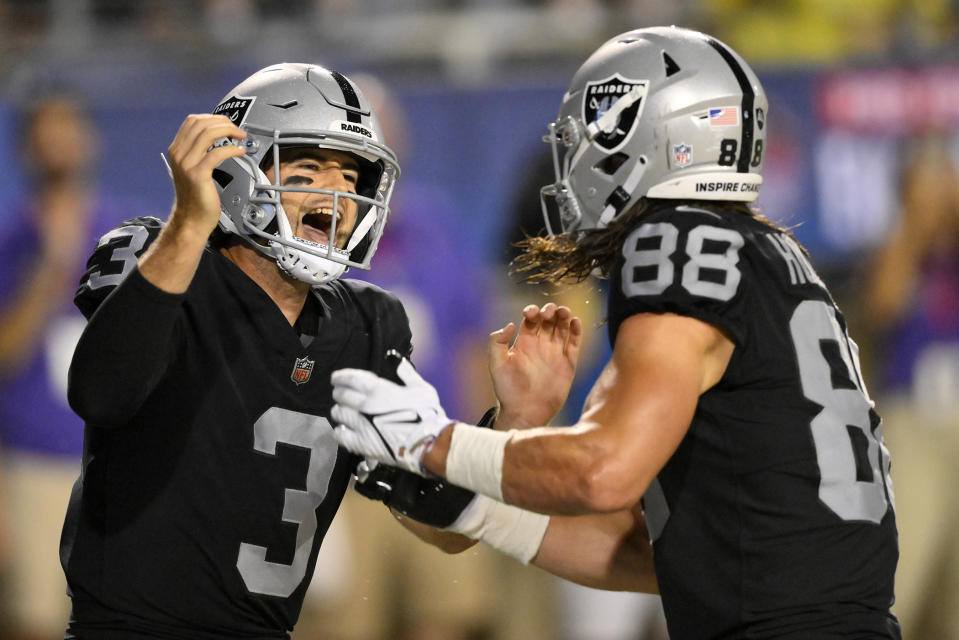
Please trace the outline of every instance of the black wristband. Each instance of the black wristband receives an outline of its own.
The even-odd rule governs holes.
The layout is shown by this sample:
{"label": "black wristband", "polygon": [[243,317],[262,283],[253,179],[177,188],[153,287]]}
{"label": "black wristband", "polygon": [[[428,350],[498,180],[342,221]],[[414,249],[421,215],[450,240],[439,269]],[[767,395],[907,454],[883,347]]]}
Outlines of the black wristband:
{"label": "black wristband", "polygon": [[[356,482],[355,489],[362,495],[370,499],[380,501],[402,514],[427,525],[442,528],[452,525],[474,497],[476,493],[436,478],[427,478],[395,467],[379,464],[371,471],[365,475],[363,481]],[[477,426],[491,428],[498,412],[498,407],[494,406],[484,413]]]}

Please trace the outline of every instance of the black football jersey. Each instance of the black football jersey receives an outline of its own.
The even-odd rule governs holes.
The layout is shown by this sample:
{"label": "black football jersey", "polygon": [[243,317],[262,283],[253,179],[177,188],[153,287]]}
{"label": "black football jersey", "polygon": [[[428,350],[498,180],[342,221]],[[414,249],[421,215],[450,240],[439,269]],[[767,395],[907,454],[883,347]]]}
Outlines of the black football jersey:
{"label": "black football jersey", "polygon": [[697,318],[724,330],[736,346],[721,381],[701,396],[689,430],[644,497],[643,505],[654,548],[655,566],[672,640],[779,638],[899,638],[898,624],[890,612],[898,551],[888,454],[882,442],[882,425],[862,381],[856,344],[849,338],[843,316],[795,240],[749,214],[732,209],[715,212],[684,205],[660,207],[641,217],[624,243],[612,274],[608,324],[613,344],[621,323],[632,314],[669,312]]}
{"label": "black football jersey", "polygon": [[337,446],[330,423],[331,371],[344,367],[380,368],[389,347],[410,354],[410,333],[404,309],[395,297],[371,285],[343,279],[313,288],[297,324],[292,327],[266,293],[229,260],[213,250],[206,251],[187,293],[171,295],[154,288],[135,270],[136,260],[163,226],[157,219],[135,219],[101,239],[77,291],[76,304],[91,319],[75,354],[70,383],[71,403],[86,421],[82,472],[71,497],[60,550],[74,609],[68,638],[179,638],[186,639],[285,638],[297,619],[321,543],[346,489],[357,458]]}

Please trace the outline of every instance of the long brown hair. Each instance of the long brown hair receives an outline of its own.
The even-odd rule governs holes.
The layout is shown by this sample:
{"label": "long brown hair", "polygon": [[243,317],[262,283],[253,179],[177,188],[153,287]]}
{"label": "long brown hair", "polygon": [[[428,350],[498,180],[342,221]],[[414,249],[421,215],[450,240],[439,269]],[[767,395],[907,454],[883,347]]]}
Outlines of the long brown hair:
{"label": "long brown hair", "polygon": [[538,284],[578,283],[593,275],[608,277],[620,249],[627,236],[641,219],[658,210],[683,204],[715,212],[732,211],[754,218],[773,229],[791,235],[788,231],[776,225],[744,203],[687,200],[683,201],[642,198],[626,212],[618,217],[605,228],[567,232],[549,237],[545,236],[529,236],[516,244],[523,252],[510,263],[510,273],[527,282]]}

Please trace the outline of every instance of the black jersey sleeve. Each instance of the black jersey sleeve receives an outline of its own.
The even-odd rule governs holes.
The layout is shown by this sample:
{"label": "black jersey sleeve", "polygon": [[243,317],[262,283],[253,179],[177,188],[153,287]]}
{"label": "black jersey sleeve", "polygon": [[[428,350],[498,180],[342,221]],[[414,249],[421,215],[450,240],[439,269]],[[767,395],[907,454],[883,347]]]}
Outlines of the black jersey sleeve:
{"label": "black jersey sleeve", "polygon": [[96,309],[136,266],[139,258],[149,245],[156,239],[165,224],[156,217],[137,217],[124,222],[100,238],[86,265],[86,270],[81,279],[74,297],[74,303],[88,320]]}
{"label": "black jersey sleeve", "polygon": [[613,344],[620,325],[630,316],[641,313],[675,313],[703,320],[727,332],[738,346],[745,341],[748,323],[742,322],[743,315],[748,313],[747,292],[753,279],[749,262],[742,257],[748,229],[737,222],[737,216],[747,215],[734,212],[722,215],[690,206],[668,206],[644,216],[623,242],[611,278],[609,316],[610,339]]}
{"label": "black jersey sleeve", "polygon": [[130,220],[104,236],[89,261],[74,301],[89,320],[74,352],[69,372],[68,397],[71,408],[88,423],[103,427],[112,427],[124,425],[139,408],[167,369],[175,339],[175,328],[185,294],[180,295],[163,292],[144,279],[136,267],[137,259],[159,232],[163,224],[154,218]]}

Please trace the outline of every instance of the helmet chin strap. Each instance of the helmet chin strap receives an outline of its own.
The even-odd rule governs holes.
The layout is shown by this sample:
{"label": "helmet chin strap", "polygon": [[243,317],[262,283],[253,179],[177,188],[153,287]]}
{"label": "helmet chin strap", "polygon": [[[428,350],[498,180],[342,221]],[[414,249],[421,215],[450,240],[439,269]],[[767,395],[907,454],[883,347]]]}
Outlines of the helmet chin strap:
{"label": "helmet chin strap", "polygon": [[[312,284],[322,284],[333,280],[341,276],[347,269],[346,265],[308,253],[302,250],[271,240],[269,244],[273,256],[276,260],[279,267],[297,279]],[[276,214],[277,223],[287,237],[293,238],[292,230],[282,205],[278,205],[278,210]],[[334,248],[333,251],[340,251]]]}

